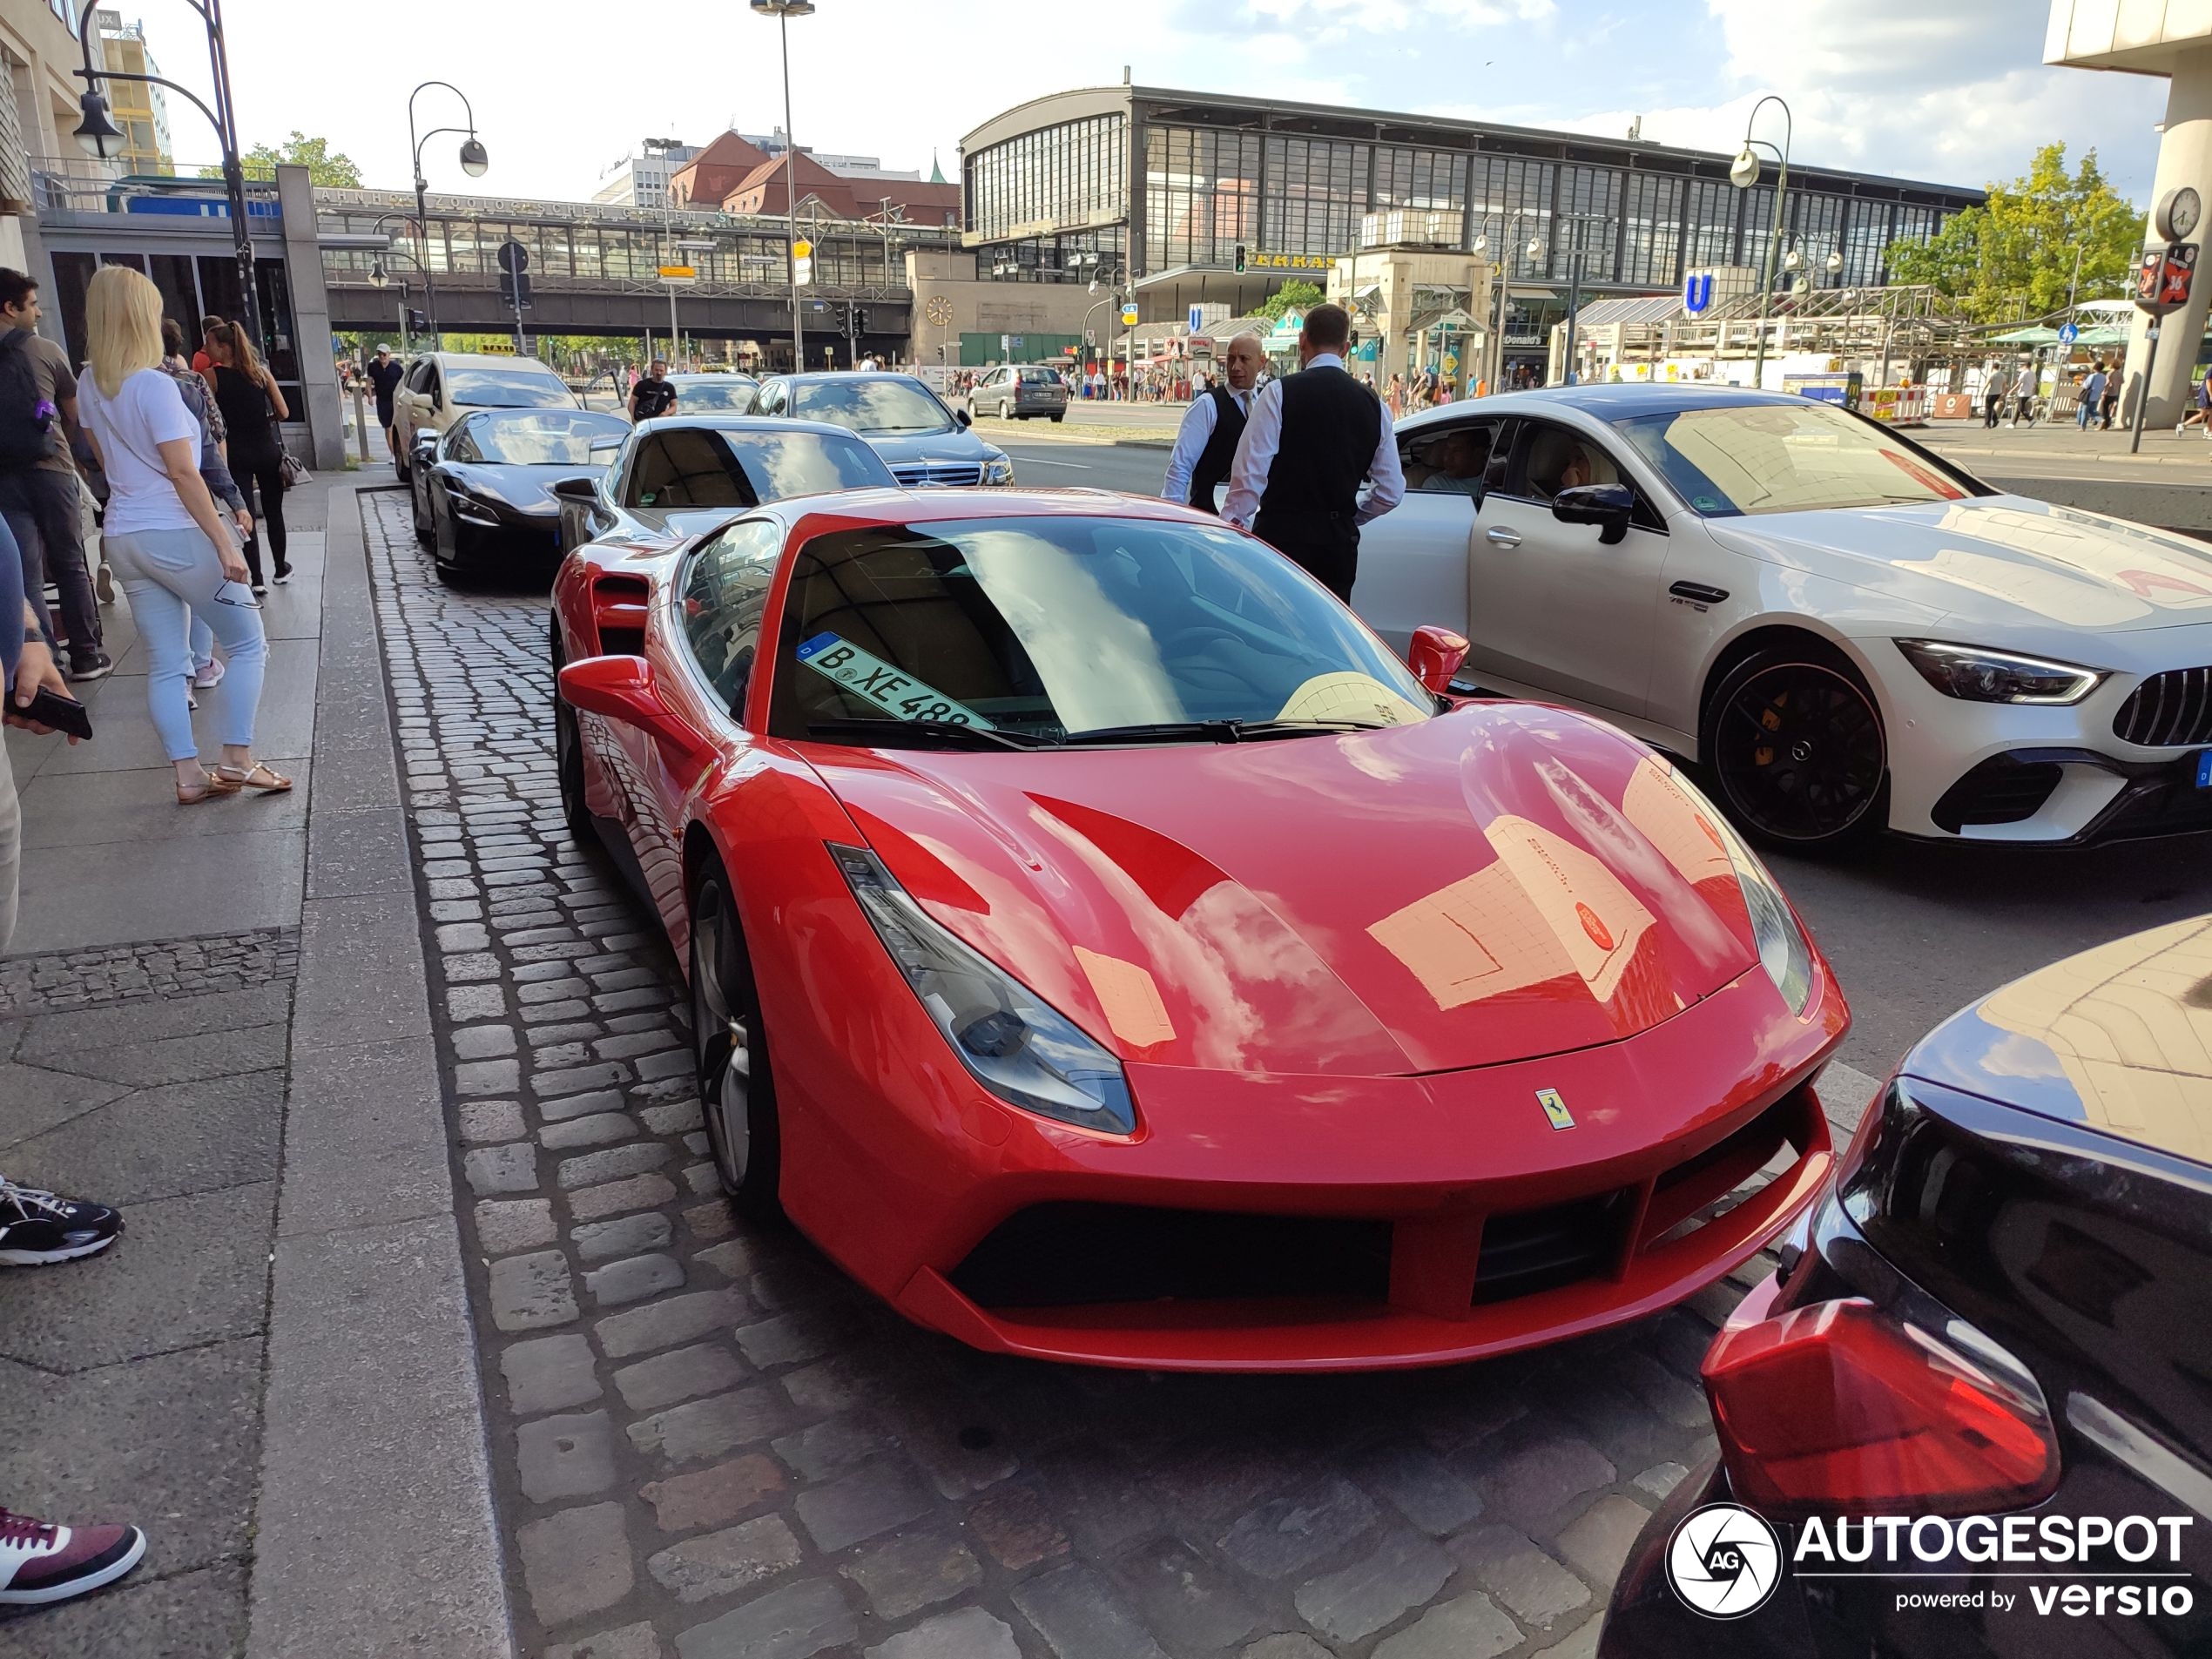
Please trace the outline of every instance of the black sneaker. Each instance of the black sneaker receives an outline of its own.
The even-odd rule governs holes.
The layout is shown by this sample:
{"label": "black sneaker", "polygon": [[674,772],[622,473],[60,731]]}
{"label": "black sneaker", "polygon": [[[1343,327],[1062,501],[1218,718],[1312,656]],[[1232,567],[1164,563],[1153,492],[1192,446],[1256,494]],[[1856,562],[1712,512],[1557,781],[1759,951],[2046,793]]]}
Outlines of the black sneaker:
{"label": "black sneaker", "polygon": [[275,567],[273,573],[273,580],[275,583],[280,585],[287,583],[292,579],[293,570],[288,563],[279,563]]}
{"label": "black sneaker", "polygon": [[258,597],[266,595],[268,590],[267,583],[257,580],[252,583],[251,589],[253,595]]}
{"label": "black sneaker", "polygon": [[17,1185],[0,1177],[0,1265],[18,1266],[48,1264],[91,1256],[107,1248],[124,1230],[124,1217],[112,1208]]}
{"label": "black sneaker", "polygon": [[39,1521],[0,1508],[0,1605],[48,1605],[86,1594],[121,1578],[138,1564],[145,1551],[146,1538],[136,1527],[109,1525],[76,1527]]}
{"label": "black sneaker", "polygon": [[101,650],[94,649],[73,652],[65,677],[70,682],[84,682],[101,679],[112,672],[114,665],[111,658]]}

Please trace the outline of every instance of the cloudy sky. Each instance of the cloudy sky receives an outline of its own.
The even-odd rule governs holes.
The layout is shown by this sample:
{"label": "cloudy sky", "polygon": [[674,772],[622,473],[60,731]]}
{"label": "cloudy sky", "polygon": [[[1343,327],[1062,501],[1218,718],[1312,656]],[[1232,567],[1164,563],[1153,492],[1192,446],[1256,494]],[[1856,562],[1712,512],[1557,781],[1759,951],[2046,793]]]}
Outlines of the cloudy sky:
{"label": "cloudy sky", "polygon": [[[819,0],[819,14],[792,24],[794,125],[802,142],[927,171],[934,148],[951,178],[961,135],[989,116],[1040,93],[1118,79],[1126,63],[1139,84],[1439,113],[1619,135],[1641,114],[1647,139],[1732,151],[1756,98],[1778,91],[1794,107],[1798,160],[1973,185],[2021,172],[2035,144],[2061,135],[2074,151],[2094,145],[2121,189],[2139,201],[2148,194],[2165,85],[2144,78],[2044,68],[2044,0],[1116,0],[1078,7],[1021,0]],[[556,199],[587,197],[609,165],[648,135],[702,140],[731,124],[763,132],[782,120],[775,27],[735,0],[382,0],[374,35],[406,41],[362,57],[358,12],[311,0],[226,0],[236,95],[246,141],[279,140],[293,127],[324,136],[361,165],[371,185],[407,184],[406,93],[438,64],[471,98],[494,167],[476,190]],[[125,18],[141,11],[165,73],[204,84],[205,47],[185,6],[125,0]],[[179,102],[171,118],[180,157],[212,155],[200,117]],[[425,152],[433,189],[462,187],[450,138]],[[427,129],[458,113],[450,94],[432,91],[418,105]]]}

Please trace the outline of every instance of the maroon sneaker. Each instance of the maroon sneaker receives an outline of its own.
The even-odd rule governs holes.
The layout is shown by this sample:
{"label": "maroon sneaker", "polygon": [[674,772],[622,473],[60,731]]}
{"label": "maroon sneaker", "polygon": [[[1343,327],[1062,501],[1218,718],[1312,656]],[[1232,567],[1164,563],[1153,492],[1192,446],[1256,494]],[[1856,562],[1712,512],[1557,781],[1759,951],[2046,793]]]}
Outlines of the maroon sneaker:
{"label": "maroon sneaker", "polygon": [[77,1527],[42,1521],[0,1508],[0,1606],[46,1604],[64,1601],[100,1588],[128,1574],[143,1558],[145,1536],[133,1526]]}

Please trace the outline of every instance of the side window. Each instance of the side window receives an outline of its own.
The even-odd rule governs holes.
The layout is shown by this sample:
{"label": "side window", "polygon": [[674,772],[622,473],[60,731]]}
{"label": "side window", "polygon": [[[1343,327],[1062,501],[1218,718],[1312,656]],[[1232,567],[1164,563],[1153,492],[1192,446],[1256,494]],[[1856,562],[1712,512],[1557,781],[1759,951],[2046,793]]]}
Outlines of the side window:
{"label": "side window", "polygon": [[1480,496],[1494,459],[1501,422],[1494,418],[1426,425],[1399,435],[1400,458],[1409,491]]}
{"label": "side window", "polygon": [[464,421],[450,430],[444,442],[443,453],[445,459],[461,462],[481,462],[483,458],[474,435],[475,421]]}
{"label": "side window", "polygon": [[440,378],[435,364],[431,364],[426,374],[421,389],[428,395],[435,408],[441,401]]}
{"label": "side window", "polygon": [[760,395],[758,405],[764,415],[781,414],[785,403],[786,388],[779,381],[765,387]]}
{"label": "side window", "polygon": [[681,620],[691,650],[724,707],[734,717],[739,712],[759,646],[767,594],[781,555],[784,532],[774,523],[753,520],[732,524],[704,543],[693,554],[682,586]]}
{"label": "side window", "polygon": [[431,373],[433,366],[428,359],[423,359],[413,365],[406,376],[405,384],[406,388],[412,391],[419,391],[422,389]]}
{"label": "side window", "polygon": [[1580,433],[1547,421],[1524,421],[1509,472],[1507,494],[1547,504],[1562,489],[1590,484],[1616,484],[1625,482],[1617,465],[1602,448]]}
{"label": "side window", "polygon": [[719,435],[709,429],[680,428],[658,432],[638,444],[630,474],[624,505],[663,509],[701,507],[750,508],[759,504],[758,496]]}

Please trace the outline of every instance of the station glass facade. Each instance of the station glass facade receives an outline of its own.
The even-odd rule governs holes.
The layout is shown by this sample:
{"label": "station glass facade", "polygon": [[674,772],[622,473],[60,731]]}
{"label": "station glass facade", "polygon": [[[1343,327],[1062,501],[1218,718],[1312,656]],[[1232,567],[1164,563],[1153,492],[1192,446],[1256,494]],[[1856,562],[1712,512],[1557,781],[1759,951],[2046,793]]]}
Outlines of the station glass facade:
{"label": "station glass facade", "polygon": [[[1567,283],[1579,258],[1583,284],[1595,288],[1672,288],[1692,267],[1762,262],[1774,233],[1772,180],[1740,191],[1728,179],[1730,158],[1641,144],[1309,106],[1235,103],[1203,95],[1130,89],[1126,113],[1096,114],[1097,94],[1084,94],[1084,114],[1055,120],[1053,98],[1016,111],[1035,124],[1007,132],[1015,117],[1001,118],[963,158],[964,230],[984,275],[1029,280],[1080,280],[1097,268],[1070,253],[1119,250],[1122,227],[1136,233],[1127,251],[1140,278],[1182,269],[1228,271],[1238,243],[1269,266],[1315,270],[1355,249],[1366,213],[1402,208],[1426,211],[1439,245],[1470,251],[1480,236],[1517,281]],[[1804,167],[1793,170],[1780,246],[1800,251],[1797,271],[1818,286],[1872,286],[1885,280],[1885,252],[1892,241],[1931,239],[1946,214],[1980,200],[1980,192]]]}

